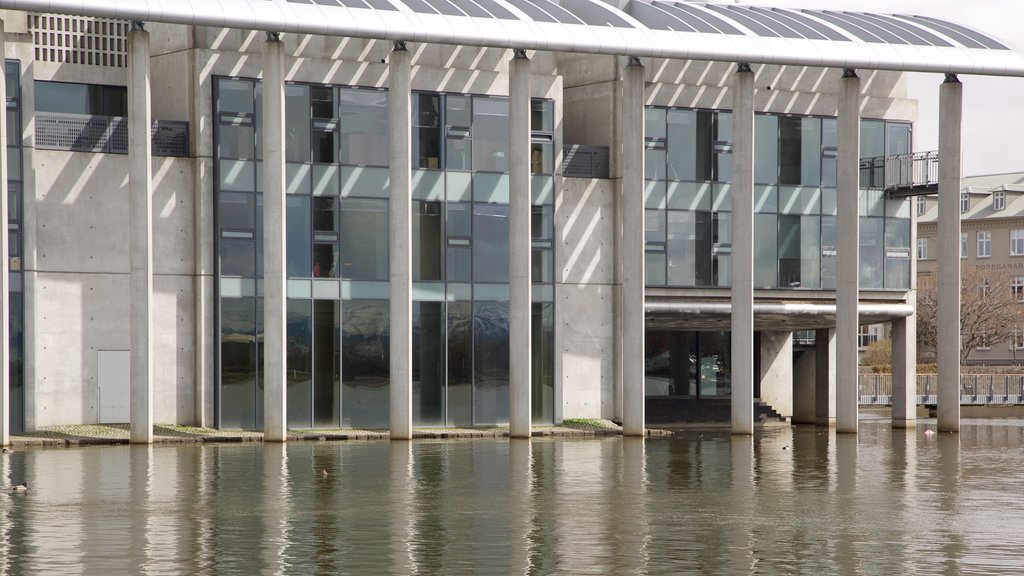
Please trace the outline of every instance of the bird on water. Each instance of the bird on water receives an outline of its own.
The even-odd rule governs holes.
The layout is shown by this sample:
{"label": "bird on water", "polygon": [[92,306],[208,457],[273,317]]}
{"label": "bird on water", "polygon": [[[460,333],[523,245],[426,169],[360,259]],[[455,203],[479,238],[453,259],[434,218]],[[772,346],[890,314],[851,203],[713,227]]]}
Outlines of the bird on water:
{"label": "bird on water", "polygon": [[27,483],[24,482],[20,484],[13,487],[12,490],[14,492],[27,492],[28,488]]}

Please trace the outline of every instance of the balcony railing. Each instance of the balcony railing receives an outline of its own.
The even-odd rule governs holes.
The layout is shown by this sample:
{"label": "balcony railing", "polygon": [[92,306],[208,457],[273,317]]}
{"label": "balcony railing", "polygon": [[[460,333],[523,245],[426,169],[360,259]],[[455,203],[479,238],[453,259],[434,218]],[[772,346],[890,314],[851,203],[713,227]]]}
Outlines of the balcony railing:
{"label": "balcony railing", "polygon": [[[118,154],[128,154],[128,119],[123,117],[43,112],[37,112],[35,116],[35,148],[43,149]],[[152,129],[152,153],[156,156],[185,157],[189,155],[188,122],[155,120]]]}
{"label": "balcony railing", "polygon": [[902,197],[937,193],[938,181],[938,151],[923,152],[862,159],[860,164],[861,174],[861,187],[871,189],[883,189],[890,197]]}
{"label": "balcony railing", "polygon": [[[1000,404],[1019,405],[1024,404],[1024,375],[1014,374],[961,374],[960,403],[964,405],[977,405]],[[892,374],[859,374],[859,389],[860,405],[890,405],[892,397]],[[920,405],[935,405],[938,400],[938,383],[936,374],[918,374],[916,378],[916,402]]]}

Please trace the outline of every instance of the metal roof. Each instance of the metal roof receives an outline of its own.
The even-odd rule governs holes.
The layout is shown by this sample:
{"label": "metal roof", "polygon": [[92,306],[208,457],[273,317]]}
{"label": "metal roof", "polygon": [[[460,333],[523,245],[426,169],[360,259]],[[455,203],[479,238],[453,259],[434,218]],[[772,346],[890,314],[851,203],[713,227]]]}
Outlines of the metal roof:
{"label": "metal roof", "polygon": [[620,0],[617,7],[599,0],[0,0],[0,8],[28,11],[280,32],[537,50],[770,64],[1009,76],[1024,76],[1024,55],[988,35],[955,23],[922,16],[885,15],[825,10],[802,10],[650,0]]}

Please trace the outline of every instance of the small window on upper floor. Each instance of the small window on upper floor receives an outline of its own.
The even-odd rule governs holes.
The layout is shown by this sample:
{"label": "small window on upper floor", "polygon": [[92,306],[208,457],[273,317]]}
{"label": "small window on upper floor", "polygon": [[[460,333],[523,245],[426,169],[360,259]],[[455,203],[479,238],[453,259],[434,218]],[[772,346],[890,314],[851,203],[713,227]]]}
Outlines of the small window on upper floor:
{"label": "small window on upper floor", "polygon": [[960,209],[961,213],[967,213],[970,209],[970,199],[968,194],[962,193],[960,196]]}
{"label": "small window on upper floor", "polygon": [[1005,200],[1006,202],[1005,192],[1001,191],[996,191],[993,196],[993,210],[1000,211],[1005,209]]}
{"label": "small window on upper floor", "polygon": [[916,214],[919,216],[923,215],[926,211],[927,208],[925,196],[918,196],[916,199]]}
{"label": "small window on upper floor", "polygon": [[928,242],[926,238],[917,238],[917,260],[926,260],[928,257]]}
{"label": "small window on upper floor", "polygon": [[43,81],[35,81],[35,110],[41,112],[46,112],[123,117],[127,117],[127,88],[122,86],[112,86]]}

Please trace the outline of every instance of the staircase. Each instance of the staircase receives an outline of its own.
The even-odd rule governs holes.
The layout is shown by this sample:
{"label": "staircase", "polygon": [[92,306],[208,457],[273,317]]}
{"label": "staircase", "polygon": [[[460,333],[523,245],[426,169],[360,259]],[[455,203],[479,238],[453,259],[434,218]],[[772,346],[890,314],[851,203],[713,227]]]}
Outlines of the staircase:
{"label": "staircase", "polygon": [[[646,421],[648,425],[699,424],[703,423],[712,424],[728,424],[731,419],[731,398],[698,399],[690,398],[658,397],[650,397],[646,399]],[[786,422],[787,420],[767,404],[756,398],[753,406],[755,423],[773,422]]]}

